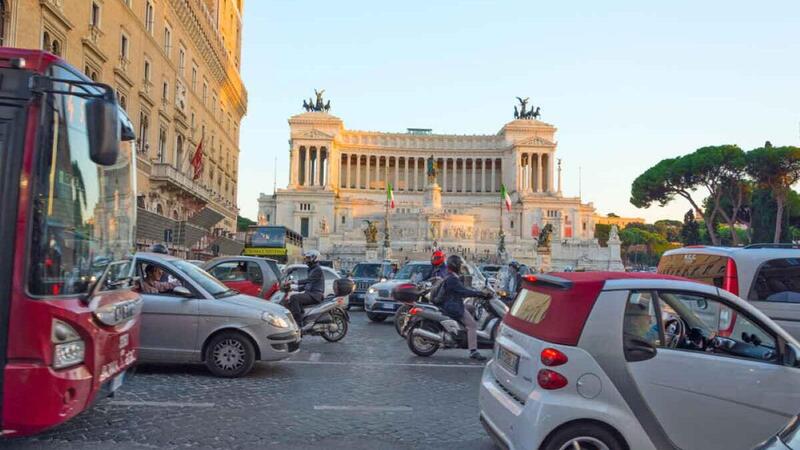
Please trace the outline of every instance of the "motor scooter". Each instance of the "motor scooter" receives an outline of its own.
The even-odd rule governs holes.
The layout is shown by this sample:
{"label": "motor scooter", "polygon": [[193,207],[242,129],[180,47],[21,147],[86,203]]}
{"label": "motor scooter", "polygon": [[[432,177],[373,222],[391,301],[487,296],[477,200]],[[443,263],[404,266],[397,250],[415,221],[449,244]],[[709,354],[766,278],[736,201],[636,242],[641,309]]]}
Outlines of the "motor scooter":
{"label": "motor scooter", "polygon": [[[350,317],[347,311],[347,301],[346,296],[353,292],[354,284],[352,280],[342,278],[334,281],[334,295],[329,295],[318,305],[305,309],[301,324],[298,325],[303,335],[314,335],[321,336],[329,342],[337,342],[345,337],[349,328]],[[293,289],[292,277],[288,277],[281,285],[281,291],[283,295],[274,297],[283,307],[288,307],[289,297],[299,292]]]}

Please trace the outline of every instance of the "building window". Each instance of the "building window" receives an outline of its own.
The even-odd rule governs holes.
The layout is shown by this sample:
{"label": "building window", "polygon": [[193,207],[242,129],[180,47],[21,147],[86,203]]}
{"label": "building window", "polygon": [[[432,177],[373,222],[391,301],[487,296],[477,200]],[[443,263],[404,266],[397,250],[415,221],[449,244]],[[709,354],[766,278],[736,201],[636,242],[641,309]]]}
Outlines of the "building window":
{"label": "building window", "polygon": [[124,60],[128,60],[129,50],[129,41],[128,37],[124,34],[121,34],[120,45],[120,57]]}
{"label": "building window", "polygon": [[193,92],[196,92],[197,80],[198,69],[195,63],[194,62],[192,66],[191,79],[191,87]]}
{"label": "building window", "polygon": [[44,31],[42,37],[42,49],[50,52],[58,56],[62,56],[62,44],[60,40],[47,31]]}
{"label": "building window", "polygon": [[304,239],[309,237],[309,218],[304,217],[304,218],[299,219],[301,220],[300,226],[301,230],[301,235]]}
{"label": "building window", "polygon": [[98,81],[98,76],[97,71],[87,64],[88,65],[85,65],[84,71],[85,75],[91,79],[93,81]]}
{"label": "building window", "polygon": [[100,28],[100,6],[96,2],[92,2],[91,8],[90,21],[90,26],[96,28]]}
{"label": "building window", "polygon": [[140,112],[139,137],[139,142],[140,152],[146,154],[149,152],[149,118],[148,114],[144,111]]}
{"label": "building window", "polygon": [[161,204],[157,204],[156,207],[156,213],[163,216],[163,208]]}
{"label": "building window", "polygon": [[121,106],[123,110],[127,110],[127,102],[126,95],[121,92],[118,90],[117,92],[118,102],[120,106]]}
{"label": "building window", "polygon": [[164,80],[162,86],[162,103],[165,105],[169,104],[168,103],[168,98],[169,88],[168,81]]}
{"label": "building window", "polygon": [[341,224],[344,225],[346,224],[346,217],[347,216],[343,215],[341,217]]}
{"label": "building window", "polygon": [[145,59],[144,64],[144,84],[147,85],[151,84],[151,65],[149,61]]}
{"label": "building window", "polygon": [[208,106],[207,104],[208,90],[208,86],[207,81],[204,80],[203,84],[202,97],[202,102],[204,106]]}
{"label": "building window", "polygon": [[144,17],[146,30],[151,34],[153,34],[154,20],[154,8],[152,2],[148,0],[145,6],[145,15]]}
{"label": "building window", "polygon": [[[169,27],[165,26],[164,31],[164,50],[168,58],[171,56],[171,39],[172,41],[171,31]],[[179,67],[180,69],[180,64]]]}
{"label": "building window", "polygon": [[160,128],[159,132],[158,145],[158,153],[157,157],[159,162],[163,163],[165,159],[166,152],[167,136],[167,132],[165,128]]}
{"label": "building window", "polygon": [[179,49],[178,71],[179,71],[180,76],[183,77],[185,73],[185,50],[182,45],[181,45]]}
{"label": "building window", "polygon": [[183,145],[184,140],[182,135],[178,135],[176,139],[176,145],[175,162],[176,168],[180,173],[182,170],[184,154]]}

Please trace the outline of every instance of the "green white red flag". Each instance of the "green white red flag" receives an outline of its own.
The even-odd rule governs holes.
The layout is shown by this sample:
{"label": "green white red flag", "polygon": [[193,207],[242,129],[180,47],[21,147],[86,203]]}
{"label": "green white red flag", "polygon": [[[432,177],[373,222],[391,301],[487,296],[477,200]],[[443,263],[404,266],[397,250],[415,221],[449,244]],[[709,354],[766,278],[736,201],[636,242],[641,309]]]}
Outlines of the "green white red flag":
{"label": "green white red flag", "polygon": [[511,200],[509,195],[504,184],[501,184],[501,196],[502,200],[505,204],[506,208],[510,213],[511,210]]}
{"label": "green white red flag", "polygon": [[396,208],[395,207],[395,203],[394,199],[393,188],[391,183],[390,182],[387,186],[387,201],[392,209]]}

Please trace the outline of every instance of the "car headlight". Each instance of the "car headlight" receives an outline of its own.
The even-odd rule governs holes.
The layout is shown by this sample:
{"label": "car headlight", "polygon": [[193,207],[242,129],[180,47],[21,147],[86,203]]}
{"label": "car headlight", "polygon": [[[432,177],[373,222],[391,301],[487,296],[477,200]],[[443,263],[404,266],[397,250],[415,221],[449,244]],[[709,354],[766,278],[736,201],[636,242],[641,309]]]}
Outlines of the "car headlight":
{"label": "car headlight", "polygon": [[262,315],[262,319],[268,323],[278,328],[289,328],[289,323],[287,319],[272,313],[264,312]]}
{"label": "car headlight", "polygon": [[51,341],[53,345],[53,357],[52,366],[56,369],[61,369],[83,363],[85,354],[85,343],[80,337],[73,327],[57,319],[53,319],[52,326]]}

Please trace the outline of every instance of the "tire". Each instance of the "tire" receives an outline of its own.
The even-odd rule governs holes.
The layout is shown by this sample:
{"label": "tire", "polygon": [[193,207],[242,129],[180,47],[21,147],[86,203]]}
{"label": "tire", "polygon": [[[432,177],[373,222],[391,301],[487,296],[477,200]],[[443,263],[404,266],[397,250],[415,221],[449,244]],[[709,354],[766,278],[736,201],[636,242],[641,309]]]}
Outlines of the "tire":
{"label": "tire", "polygon": [[408,313],[412,307],[411,305],[405,304],[399,307],[395,315],[394,320],[394,324],[396,332],[402,337],[406,337],[403,333],[403,329],[407,322],[408,317]]}
{"label": "tire", "polygon": [[207,343],[205,354],[205,362],[207,367],[212,374],[219,377],[234,378],[243,376],[251,370],[255,362],[255,349],[250,339],[240,332],[232,331],[227,331],[216,335]]}
{"label": "tire", "polygon": [[618,439],[613,433],[606,428],[596,424],[590,423],[578,423],[573,425],[569,425],[557,431],[548,438],[541,448],[544,450],[563,450],[577,448],[596,450],[624,450],[625,446]]}
{"label": "tire", "polygon": [[368,319],[372,321],[377,323],[385,321],[387,317],[386,315],[379,314],[368,312],[366,312]]}
{"label": "tire", "polygon": [[341,340],[346,336],[349,326],[348,321],[344,313],[335,310],[331,313],[332,323],[338,325],[338,330],[335,332],[326,331],[320,334],[326,341],[331,342],[337,342]]}
{"label": "tire", "polygon": [[436,342],[432,342],[424,338],[413,336],[413,330],[418,327],[420,327],[426,330],[434,332],[439,332],[440,330],[434,326],[425,322],[423,322],[418,325],[416,325],[410,329],[406,339],[408,347],[415,355],[423,357],[430,357],[438,351],[440,344]]}

